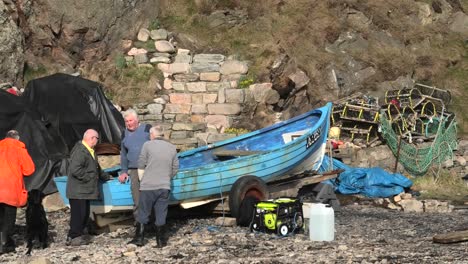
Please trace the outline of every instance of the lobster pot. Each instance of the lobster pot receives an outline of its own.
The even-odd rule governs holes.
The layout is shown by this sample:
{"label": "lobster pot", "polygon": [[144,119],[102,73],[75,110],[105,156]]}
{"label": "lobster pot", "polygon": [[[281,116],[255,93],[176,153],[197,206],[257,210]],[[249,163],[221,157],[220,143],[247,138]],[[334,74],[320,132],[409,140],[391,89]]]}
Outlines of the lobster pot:
{"label": "lobster pot", "polygon": [[309,209],[309,237],[311,241],[334,241],[334,234],[335,230],[334,225],[334,211],[332,207],[321,203],[312,203]]}

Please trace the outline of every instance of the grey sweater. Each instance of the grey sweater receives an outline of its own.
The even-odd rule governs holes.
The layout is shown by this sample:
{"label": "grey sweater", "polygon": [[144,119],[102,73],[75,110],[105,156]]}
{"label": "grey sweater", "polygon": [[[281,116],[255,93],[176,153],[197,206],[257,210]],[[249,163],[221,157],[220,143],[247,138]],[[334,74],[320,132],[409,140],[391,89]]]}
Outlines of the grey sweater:
{"label": "grey sweater", "polygon": [[157,138],[155,139],[144,143],[139,157],[138,166],[139,169],[144,169],[145,171],[140,183],[140,190],[144,190],[171,189],[170,184],[171,178],[175,176],[179,167],[179,161],[177,157],[177,152],[175,146],[169,142],[165,141],[164,139]]}

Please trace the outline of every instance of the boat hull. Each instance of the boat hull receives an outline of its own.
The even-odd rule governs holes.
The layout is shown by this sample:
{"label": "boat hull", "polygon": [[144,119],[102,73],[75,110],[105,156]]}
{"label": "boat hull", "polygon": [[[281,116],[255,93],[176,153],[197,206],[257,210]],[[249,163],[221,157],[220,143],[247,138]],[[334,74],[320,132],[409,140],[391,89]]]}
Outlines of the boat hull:
{"label": "boat hull", "polygon": [[[301,173],[305,171],[315,171],[319,169],[325,153],[325,147],[329,126],[331,103],[323,107],[263,129],[258,130],[238,137],[179,153],[180,168],[178,174],[171,180],[171,194],[170,199],[172,204],[177,204],[225,196],[230,190],[233,184],[241,177],[248,175],[259,177],[267,183],[278,178]],[[130,210],[133,206],[129,182],[122,184],[116,179],[99,184],[103,199],[91,202],[92,210],[96,213],[103,213]],[[56,184],[65,203],[68,204],[65,194],[67,176],[55,177]]]}

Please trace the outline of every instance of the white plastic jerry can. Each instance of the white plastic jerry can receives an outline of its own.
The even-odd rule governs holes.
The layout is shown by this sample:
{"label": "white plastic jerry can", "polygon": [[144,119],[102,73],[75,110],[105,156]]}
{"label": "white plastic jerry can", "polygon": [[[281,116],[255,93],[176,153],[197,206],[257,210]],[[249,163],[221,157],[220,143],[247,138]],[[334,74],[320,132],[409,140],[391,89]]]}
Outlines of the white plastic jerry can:
{"label": "white plastic jerry can", "polygon": [[332,207],[325,204],[319,203],[315,203],[310,206],[309,225],[309,236],[311,241],[334,241],[334,233],[335,229],[334,226],[334,211]]}

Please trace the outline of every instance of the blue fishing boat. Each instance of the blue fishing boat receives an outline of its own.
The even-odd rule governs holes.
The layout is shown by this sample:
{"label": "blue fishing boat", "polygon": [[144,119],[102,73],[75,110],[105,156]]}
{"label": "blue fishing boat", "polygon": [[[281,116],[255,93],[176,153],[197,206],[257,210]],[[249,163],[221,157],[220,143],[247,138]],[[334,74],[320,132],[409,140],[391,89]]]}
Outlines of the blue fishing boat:
{"label": "blue fishing boat", "polygon": [[[187,205],[191,203],[198,205],[211,199],[229,196],[229,205],[232,215],[238,216],[243,202],[246,197],[252,197],[259,201],[268,198],[267,183],[276,179],[295,175],[308,171],[318,171],[325,153],[325,148],[329,127],[331,102],[322,107],[308,112],[288,120],[280,122],[268,127],[229,139],[179,153],[178,155],[180,163],[179,171],[172,181],[171,203]],[[116,179],[104,183],[100,186],[103,199],[99,201],[93,201],[91,205],[93,213],[98,214],[120,211],[131,210],[133,204],[131,196],[129,183],[122,184]],[[66,204],[69,203],[65,196],[66,176],[54,178],[59,191]],[[107,171],[114,172],[119,169],[114,168]]]}

